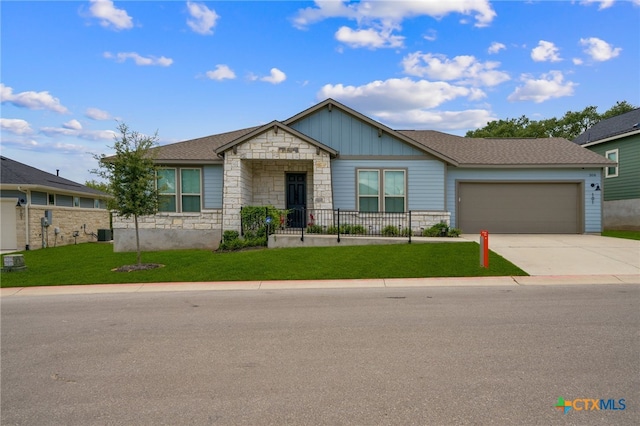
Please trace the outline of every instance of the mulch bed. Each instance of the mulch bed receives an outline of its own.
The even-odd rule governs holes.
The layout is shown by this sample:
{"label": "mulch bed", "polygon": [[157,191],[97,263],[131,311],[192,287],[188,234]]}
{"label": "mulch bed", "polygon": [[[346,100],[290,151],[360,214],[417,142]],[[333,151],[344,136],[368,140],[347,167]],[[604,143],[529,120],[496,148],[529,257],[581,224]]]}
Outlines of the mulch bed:
{"label": "mulch bed", "polygon": [[117,272],[131,272],[135,271],[148,270],[164,267],[165,265],[161,264],[157,264],[147,263],[145,264],[126,265],[116,268],[112,269],[112,271]]}

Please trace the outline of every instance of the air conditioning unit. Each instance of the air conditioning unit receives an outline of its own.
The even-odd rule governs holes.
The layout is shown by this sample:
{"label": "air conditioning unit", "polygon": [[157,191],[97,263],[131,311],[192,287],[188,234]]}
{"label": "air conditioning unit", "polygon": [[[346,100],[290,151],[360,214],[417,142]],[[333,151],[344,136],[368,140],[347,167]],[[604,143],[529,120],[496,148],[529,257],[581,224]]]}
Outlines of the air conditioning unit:
{"label": "air conditioning unit", "polygon": [[111,241],[112,239],[112,230],[110,229],[98,229],[98,241]]}

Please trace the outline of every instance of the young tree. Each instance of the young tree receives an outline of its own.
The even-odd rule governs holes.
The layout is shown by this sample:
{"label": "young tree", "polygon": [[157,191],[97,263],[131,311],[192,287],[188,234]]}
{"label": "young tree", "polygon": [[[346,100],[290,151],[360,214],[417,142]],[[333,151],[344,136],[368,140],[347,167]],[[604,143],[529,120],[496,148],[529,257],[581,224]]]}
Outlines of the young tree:
{"label": "young tree", "polygon": [[157,167],[154,162],[151,151],[158,140],[157,132],[152,136],[147,136],[131,130],[123,123],[119,123],[118,128],[120,135],[115,137],[114,145],[109,147],[115,151],[115,155],[111,156],[99,155],[93,157],[99,162],[99,168],[90,171],[108,181],[108,187],[113,198],[113,208],[117,214],[126,218],[134,217],[137,251],[137,265],[141,266],[141,256],[138,221],[140,216],[153,215],[158,211],[159,195],[156,183],[156,173]]}

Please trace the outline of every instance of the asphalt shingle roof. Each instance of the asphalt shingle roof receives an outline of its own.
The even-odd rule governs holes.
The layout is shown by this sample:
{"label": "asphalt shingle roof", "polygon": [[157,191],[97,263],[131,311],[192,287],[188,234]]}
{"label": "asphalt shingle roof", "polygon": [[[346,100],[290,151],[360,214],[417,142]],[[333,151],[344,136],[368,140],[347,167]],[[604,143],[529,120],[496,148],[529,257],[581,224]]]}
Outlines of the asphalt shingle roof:
{"label": "asphalt shingle roof", "polygon": [[640,130],[640,108],[631,111],[599,122],[573,140],[576,144],[581,145],[596,142],[600,140],[631,132]]}
{"label": "asphalt shingle roof", "polygon": [[0,155],[0,184],[7,185],[34,185],[79,193],[84,193],[96,196],[104,197],[108,195],[100,191],[75,182],[41,170],[16,161]]}
{"label": "asphalt shingle roof", "polygon": [[152,152],[156,160],[162,162],[163,160],[176,162],[183,161],[193,161],[220,160],[214,150],[259,128],[259,126],[249,128],[208,136],[153,148]]}
{"label": "asphalt shingle roof", "polygon": [[411,131],[401,130],[400,133],[433,150],[439,152],[461,166],[536,166],[589,165],[602,166],[610,164],[608,160],[563,138],[467,138],[434,131],[425,131],[415,130]]}

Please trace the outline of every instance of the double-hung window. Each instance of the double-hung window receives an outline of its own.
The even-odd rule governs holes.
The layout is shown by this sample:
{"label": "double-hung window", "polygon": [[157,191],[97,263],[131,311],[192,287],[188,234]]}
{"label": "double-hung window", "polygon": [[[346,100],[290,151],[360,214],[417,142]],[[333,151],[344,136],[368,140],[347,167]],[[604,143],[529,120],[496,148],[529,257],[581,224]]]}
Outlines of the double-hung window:
{"label": "double-hung window", "polygon": [[159,211],[164,212],[177,212],[176,191],[176,169],[170,168],[165,169],[158,169],[157,174],[158,178],[157,182],[159,194]]}
{"label": "double-hung window", "polygon": [[157,186],[159,193],[159,212],[200,212],[202,195],[201,190],[201,170],[196,168],[162,168],[157,171]]}
{"label": "double-hung window", "polygon": [[181,169],[181,190],[182,212],[200,212],[201,202],[201,186],[200,169]]}
{"label": "double-hung window", "polygon": [[404,212],[406,209],[406,170],[372,169],[361,169],[357,171],[358,187],[358,210],[364,212]]}
{"label": "double-hung window", "polygon": [[[605,155],[607,159],[614,161],[619,163],[619,156],[618,149],[616,149],[612,150],[606,151]],[[618,175],[618,165],[614,166],[610,166],[606,168],[605,175],[606,178],[615,177],[619,176]]]}

